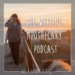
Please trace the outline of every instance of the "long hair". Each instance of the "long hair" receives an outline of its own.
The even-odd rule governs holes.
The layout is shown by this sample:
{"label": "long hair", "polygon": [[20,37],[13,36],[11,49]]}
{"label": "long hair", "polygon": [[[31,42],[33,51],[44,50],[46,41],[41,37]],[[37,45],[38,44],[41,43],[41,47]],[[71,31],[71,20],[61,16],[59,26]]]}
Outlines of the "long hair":
{"label": "long hair", "polygon": [[19,25],[21,25],[21,23],[19,19],[17,14],[12,14],[11,18],[12,17],[18,18],[17,19],[18,26]]}

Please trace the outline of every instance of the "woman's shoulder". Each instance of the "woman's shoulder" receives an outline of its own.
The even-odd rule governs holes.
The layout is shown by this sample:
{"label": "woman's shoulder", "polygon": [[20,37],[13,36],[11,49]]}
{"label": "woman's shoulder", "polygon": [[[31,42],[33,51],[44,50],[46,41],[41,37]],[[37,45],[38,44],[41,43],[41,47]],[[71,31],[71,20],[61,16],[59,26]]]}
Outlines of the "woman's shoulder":
{"label": "woman's shoulder", "polygon": [[21,24],[17,25],[21,28]]}
{"label": "woman's shoulder", "polygon": [[21,27],[21,24],[18,25]]}

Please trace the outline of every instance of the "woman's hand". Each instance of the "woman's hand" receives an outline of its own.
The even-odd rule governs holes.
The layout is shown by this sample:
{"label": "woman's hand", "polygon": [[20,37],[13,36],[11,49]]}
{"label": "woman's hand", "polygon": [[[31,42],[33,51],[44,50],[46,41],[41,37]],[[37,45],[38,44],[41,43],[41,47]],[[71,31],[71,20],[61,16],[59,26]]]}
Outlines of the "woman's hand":
{"label": "woman's hand", "polygon": [[22,36],[25,36],[25,33],[23,31]]}
{"label": "woman's hand", "polygon": [[13,22],[12,16],[11,18],[10,16],[11,22]]}

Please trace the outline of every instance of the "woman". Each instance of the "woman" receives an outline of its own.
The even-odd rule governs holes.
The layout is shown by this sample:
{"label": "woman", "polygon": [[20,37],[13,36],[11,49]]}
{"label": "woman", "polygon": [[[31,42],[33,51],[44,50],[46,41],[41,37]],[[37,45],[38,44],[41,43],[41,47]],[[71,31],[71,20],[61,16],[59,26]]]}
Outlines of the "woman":
{"label": "woman", "polygon": [[14,67],[18,67],[19,53],[19,48],[21,40],[21,36],[25,34],[23,32],[22,34],[21,27],[21,23],[19,19],[18,18],[17,14],[12,14],[12,15],[9,20],[5,23],[5,26],[9,28],[8,31],[9,32],[8,37],[8,41],[11,51],[14,62],[13,65]]}

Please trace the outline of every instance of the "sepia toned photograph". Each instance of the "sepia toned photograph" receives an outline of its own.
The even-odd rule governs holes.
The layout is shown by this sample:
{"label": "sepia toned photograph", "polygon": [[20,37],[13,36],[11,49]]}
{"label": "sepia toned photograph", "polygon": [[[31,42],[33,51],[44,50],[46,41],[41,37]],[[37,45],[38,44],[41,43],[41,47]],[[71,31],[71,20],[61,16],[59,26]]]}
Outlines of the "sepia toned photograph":
{"label": "sepia toned photograph", "polygon": [[71,72],[71,4],[38,4],[40,3],[30,4],[6,3],[4,5],[4,71],[8,71],[6,72],[13,71],[31,72],[50,72],[54,71],[65,72]]}

